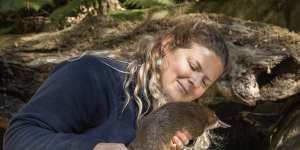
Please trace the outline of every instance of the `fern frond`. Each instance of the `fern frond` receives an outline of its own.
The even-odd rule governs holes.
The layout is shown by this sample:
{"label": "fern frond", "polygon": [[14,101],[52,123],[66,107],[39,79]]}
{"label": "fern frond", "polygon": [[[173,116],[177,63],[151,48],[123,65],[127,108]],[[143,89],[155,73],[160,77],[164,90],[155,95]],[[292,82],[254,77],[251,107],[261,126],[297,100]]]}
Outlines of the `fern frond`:
{"label": "fern frond", "polygon": [[32,9],[36,10],[34,11],[39,11],[43,6],[48,4],[53,5],[54,5],[53,0],[25,0],[25,4],[27,8]]}
{"label": "fern frond", "polygon": [[66,17],[69,16],[73,16],[77,14],[80,10],[81,2],[82,4],[81,0],[73,0],[66,3],[68,4],[57,9],[53,12],[51,13],[50,18],[52,21],[57,22],[61,21],[62,20]]}
{"label": "fern frond", "polygon": [[23,8],[32,9],[36,11],[40,10],[43,6],[48,5],[48,4],[53,5],[53,0],[0,0],[0,12],[2,13],[11,12],[16,12]]}
{"label": "fern frond", "polygon": [[23,0],[0,0],[0,12],[3,13],[13,11],[17,11],[25,7],[25,1]]}

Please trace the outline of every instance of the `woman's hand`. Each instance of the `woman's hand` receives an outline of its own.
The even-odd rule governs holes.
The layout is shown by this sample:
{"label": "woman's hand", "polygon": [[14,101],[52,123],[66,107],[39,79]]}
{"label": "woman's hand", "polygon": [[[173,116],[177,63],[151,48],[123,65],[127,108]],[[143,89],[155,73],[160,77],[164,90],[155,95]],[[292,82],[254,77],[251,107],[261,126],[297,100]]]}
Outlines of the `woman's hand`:
{"label": "woman's hand", "polygon": [[125,146],[124,144],[118,143],[99,143],[92,149],[95,150],[128,150]]}
{"label": "woman's hand", "polygon": [[184,145],[187,145],[192,138],[191,134],[186,130],[184,129],[177,131],[175,135],[172,137],[171,144],[171,150],[180,150],[184,148]]}

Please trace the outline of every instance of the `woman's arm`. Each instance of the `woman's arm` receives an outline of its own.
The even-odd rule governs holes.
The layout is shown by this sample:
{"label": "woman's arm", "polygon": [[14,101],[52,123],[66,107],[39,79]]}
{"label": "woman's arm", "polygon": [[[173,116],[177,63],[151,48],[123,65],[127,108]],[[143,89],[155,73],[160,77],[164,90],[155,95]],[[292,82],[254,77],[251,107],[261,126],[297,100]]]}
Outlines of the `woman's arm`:
{"label": "woman's arm", "polygon": [[98,142],[106,142],[96,135],[89,132],[83,132],[89,128],[93,128],[96,124],[100,124],[106,120],[109,113],[109,101],[101,91],[107,83],[107,76],[105,71],[105,66],[95,58],[91,56],[86,56],[74,62],[69,62],[64,65],[59,67],[43,84],[38,90],[27,105],[22,108],[12,120],[9,127],[6,132],[3,145],[4,150],[88,150],[92,149]]}

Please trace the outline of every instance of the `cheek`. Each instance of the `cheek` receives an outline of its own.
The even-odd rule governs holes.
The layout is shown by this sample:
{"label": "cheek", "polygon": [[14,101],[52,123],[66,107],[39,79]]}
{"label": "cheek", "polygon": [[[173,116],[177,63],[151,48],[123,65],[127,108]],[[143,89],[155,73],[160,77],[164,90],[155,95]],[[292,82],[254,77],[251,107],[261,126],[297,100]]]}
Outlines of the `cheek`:
{"label": "cheek", "polygon": [[173,66],[173,72],[178,75],[180,75],[182,71],[181,70],[183,69],[181,69],[179,64],[177,64]]}
{"label": "cheek", "polygon": [[174,64],[170,64],[169,66],[164,69],[162,74],[163,76],[162,80],[166,82],[173,82],[171,81],[177,80],[178,76],[180,76],[180,67],[177,66],[179,65]]}
{"label": "cheek", "polygon": [[187,64],[181,61],[176,62],[178,63],[173,64],[171,68],[172,68],[174,74],[176,74],[176,76],[181,77],[186,75],[188,71],[188,66],[186,65]]}
{"label": "cheek", "polygon": [[206,90],[204,88],[200,87],[194,90],[194,94],[193,94],[195,98],[198,98],[202,96]]}
{"label": "cheek", "polygon": [[168,68],[169,69],[164,70],[161,74],[160,81],[162,85],[163,88],[167,88],[166,87],[171,85],[172,82],[173,84],[174,79],[175,81],[177,77],[173,70],[172,70]]}

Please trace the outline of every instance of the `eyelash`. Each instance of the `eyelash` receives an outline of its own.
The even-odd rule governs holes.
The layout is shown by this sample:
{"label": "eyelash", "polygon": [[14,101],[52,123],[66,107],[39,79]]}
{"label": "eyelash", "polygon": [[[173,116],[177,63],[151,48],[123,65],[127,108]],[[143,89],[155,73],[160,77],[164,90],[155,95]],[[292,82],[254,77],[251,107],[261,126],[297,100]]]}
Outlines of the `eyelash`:
{"label": "eyelash", "polygon": [[[191,70],[196,71],[199,69],[197,67],[193,67],[195,66],[190,62],[189,61],[189,65],[191,69]],[[204,79],[201,81],[204,88],[207,88],[208,86],[208,82],[207,84],[206,79]]]}
{"label": "eyelash", "polygon": [[189,62],[189,65],[192,70],[195,71],[197,70],[197,67],[193,67],[195,66],[191,64],[193,63]]}

